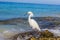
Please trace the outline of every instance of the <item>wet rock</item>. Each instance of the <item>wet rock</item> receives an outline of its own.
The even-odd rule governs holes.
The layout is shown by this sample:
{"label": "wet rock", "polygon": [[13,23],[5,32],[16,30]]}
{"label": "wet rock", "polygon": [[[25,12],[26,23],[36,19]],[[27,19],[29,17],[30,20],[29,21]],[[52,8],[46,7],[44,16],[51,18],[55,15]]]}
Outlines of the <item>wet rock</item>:
{"label": "wet rock", "polygon": [[45,38],[49,38],[54,37],[53,33],[52,33],[47,30],[46,30],[42,32],[33,31],[27,32],[16,34],[16,35],[9,38],[7,39],[10,40],[37,40],[41,38],[42,37],[43,38],[47,37]]}
{"label": "wet rock", "polygon": [[33,37],[31,37],[30,40],[39,40],[37,38]]}
{"label": "wet rock", "polygon": [[47,30],[46,30],[42,32],[41,33],[41,37],[54,37],[53,33],[52,33]]}

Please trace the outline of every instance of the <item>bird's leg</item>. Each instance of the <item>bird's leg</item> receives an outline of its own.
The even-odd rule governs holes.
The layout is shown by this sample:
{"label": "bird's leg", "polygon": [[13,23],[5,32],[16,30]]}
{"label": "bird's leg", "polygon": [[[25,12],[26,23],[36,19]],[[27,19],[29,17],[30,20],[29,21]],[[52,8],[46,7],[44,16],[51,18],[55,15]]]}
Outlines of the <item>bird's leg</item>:
{"label": "bird's leg", "polygon": [[37,38],[41,37],[40,36],[40,32],[38,30],[34,29],[32,33],[33,36]]}

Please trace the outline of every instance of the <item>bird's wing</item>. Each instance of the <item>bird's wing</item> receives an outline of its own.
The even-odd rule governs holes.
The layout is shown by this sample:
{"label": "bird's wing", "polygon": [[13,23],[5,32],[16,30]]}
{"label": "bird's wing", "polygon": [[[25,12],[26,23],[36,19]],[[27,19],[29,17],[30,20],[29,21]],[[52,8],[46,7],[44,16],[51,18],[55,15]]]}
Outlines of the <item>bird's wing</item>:
{"label": "bird's wing", "polygon": [[38,23],[33,19],[31,19],[31,24],[35,26],[35,27],[39,27]]}
{"label": "bird's wing", "polygon": [[41,31],[39,26],[37,22],[33,19],[30,20],[30,25],[33,29],[37,29],[37,30]]}

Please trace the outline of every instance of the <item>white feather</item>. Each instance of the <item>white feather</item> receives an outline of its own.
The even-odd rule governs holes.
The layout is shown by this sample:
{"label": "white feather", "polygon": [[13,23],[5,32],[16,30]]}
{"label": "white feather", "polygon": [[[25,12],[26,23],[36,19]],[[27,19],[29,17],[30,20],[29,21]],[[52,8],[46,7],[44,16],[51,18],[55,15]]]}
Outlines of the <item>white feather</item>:
{"label": "white feather", "polygon": [[33,15],[33,13],[32,12],[28,12],[29,16],[28,21],[30,25],[33,29],[37,29],[37,30],[41,31],[38,24],[35,20],[31,18]]}
{"label": "white feather", "polygon": [[37,29],[37,30],[41,31],[39,26],[37,22],[33,19],[30,19],[29,23],[30,25],[33,29]]}

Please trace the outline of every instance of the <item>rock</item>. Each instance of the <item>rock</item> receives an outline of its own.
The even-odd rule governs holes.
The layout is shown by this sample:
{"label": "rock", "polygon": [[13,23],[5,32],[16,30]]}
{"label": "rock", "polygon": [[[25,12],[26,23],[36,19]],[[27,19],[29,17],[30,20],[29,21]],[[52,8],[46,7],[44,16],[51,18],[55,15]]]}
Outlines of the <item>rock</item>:
{"label": "rock", "polygon": [[42,32],[41,33],[41,37],[54,37],[53,33],[52,33],[47,30],[46,30]]}
{"label": "rock", "polygon": [[31,37],[30,40],[39,40],[37,38],[33,37]]}

